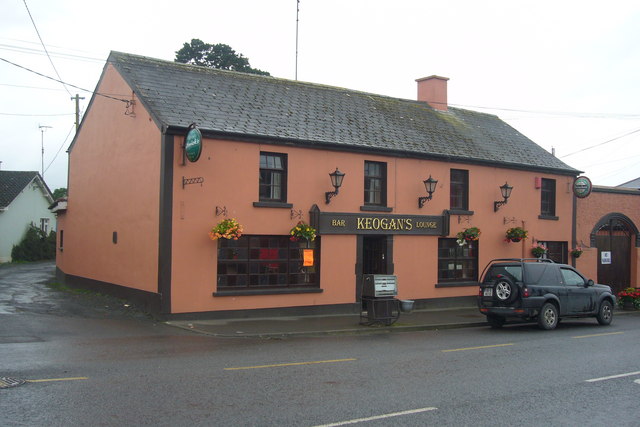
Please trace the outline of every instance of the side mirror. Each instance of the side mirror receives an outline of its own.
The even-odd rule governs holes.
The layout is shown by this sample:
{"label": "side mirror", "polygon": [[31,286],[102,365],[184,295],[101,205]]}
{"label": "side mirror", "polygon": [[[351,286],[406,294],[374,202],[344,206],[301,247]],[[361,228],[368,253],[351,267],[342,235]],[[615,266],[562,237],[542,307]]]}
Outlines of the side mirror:
{"label": "side mirror", "polygon": [[589,287],[594,286],[594,281],[592,279],[588,279],[585,285],[585,287]]}

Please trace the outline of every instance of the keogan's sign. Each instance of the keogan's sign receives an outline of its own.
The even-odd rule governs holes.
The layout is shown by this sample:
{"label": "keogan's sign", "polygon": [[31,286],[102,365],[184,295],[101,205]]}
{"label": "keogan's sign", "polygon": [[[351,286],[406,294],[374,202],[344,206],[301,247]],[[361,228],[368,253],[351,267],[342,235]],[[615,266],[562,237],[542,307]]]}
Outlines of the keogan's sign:
{"label": "keogan's sign", "polygon": [[319,212],[317,226],[319,234],[392,234],[415,235],[446,235],[445,225],[449,223],[444,216],[402,215],[388,215],[340,213],[331,213]]}

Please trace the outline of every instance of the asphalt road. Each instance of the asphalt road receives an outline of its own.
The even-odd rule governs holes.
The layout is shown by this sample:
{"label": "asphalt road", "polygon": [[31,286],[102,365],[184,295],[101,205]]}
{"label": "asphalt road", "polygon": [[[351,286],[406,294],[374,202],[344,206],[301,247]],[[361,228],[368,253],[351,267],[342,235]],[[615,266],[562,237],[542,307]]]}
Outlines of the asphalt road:
{"label": "asphalt road", "polygon": [[503,426],[640,425],[636,408],[640,391],[640,364],[638,354],[640,315],[617,316],[610,327],[601,327],[592,319],[562,322],[555,331],[541,331],[533,325],[514,325],[496,331],[489,327],[408,333],[288,339],[216,338],[194,334],[159,323],[119,301],[91,294],[86,295],[52,289],[44,285],[51,278],[47,264],[25,266],[0,266],[0,377],[27,380],[22,386],[0,389],[0,424],[11,426],[119,426],[132,425],[177,426],[189,425],[314,426],[324,425],[409,426]]}

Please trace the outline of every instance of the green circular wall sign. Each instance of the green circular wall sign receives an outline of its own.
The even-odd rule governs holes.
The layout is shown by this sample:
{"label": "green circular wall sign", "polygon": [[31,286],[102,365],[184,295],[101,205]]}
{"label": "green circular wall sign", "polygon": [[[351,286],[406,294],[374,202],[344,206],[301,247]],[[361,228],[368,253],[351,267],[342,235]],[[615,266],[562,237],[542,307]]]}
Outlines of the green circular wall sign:
{"label": "green circular wall sign", "polygon": [[592,188],[592,184],[589,178],[584,176],[580,176],[575,178],[573,186],[573,191],[576,197],[580,198],[584,198],[590,195]]}
{"label": "green circular wall sign", "polygon": [[199,158],[201,154],[202,150],[202,135],[199,129],[195,128],[190,129],[185,138],[185,151],[187,159],[191,162],[196,162]]}

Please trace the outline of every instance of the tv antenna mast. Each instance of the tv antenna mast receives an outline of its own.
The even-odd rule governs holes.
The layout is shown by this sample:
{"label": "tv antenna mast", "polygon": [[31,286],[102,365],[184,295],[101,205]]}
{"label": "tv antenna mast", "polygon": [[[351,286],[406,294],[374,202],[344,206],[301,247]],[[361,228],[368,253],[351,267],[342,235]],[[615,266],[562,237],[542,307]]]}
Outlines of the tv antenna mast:
{"label": "tv antenna mast", "polygon": [[43,180],[44,178],[44,133],[47,129],[52,128],[52,126],[40,125],[39,124],[39,128],[41,131],[41,176]]}
{"label": "tv antenna mast", "polygon": [[298,37],[299,17],[299,8],[300,0],[295,0],[297,1],[296,22],[296,41],[295,62],[295,80],[298,80]]}

